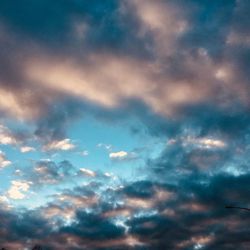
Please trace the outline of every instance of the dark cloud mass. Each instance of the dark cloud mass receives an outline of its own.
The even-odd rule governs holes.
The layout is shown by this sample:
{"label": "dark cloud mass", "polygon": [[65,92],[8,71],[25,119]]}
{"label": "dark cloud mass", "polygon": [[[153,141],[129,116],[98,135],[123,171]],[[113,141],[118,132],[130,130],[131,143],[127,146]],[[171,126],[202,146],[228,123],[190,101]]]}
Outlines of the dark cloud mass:
{"label": "dark cloud mass", "polygon": [[[28,185],[16,180],[4,195],[20,198],[24,192],[42,190],[52,186],[56,186],[56,194],[46,193],[48,199],[42,206],[31,208],[12,207],[0,195],[0,246],[9,249],[31,249],[36,245],[45,249],[78,250],[82,249],[105,250],[217,250],[250,249],[250,214],[246,211],[225,209],[226,205],[249,207],[250,179],[250,91],[249,84],[250,48],[250,2],[246,0],[55,0],[25,0],[21,1],[0,0],[0,110],[1,120],[5,125],[0,127],[0,145],[24,146],[33,140],[38,143],[42,153],[55,153],[52,160],[44,159],[31,161],[28,172],[18,170],[21,181],[28,181]],[[63,151],[78,150],[77,146],[67,139],[72,123],[87,116],[109,125],[132,119],[138,119],[143,126],[143,132],[164,144],[158,155],[148,155],[143,166],[135,170],[135,178],[126,180],[125,176],[118,177],[102,171],[96,171],[75,166],[78,157],[66,160],[57,153]],[[12,164],[1,150],[0,169]],[[18,130],[7,125],[11,123],[21,123],[26,128]],[[136,127],[131,126],[132,135],[142,132]],[[133,167],[134,159],[141,159],[132,155],[129,164]],[[115,166],[123,168],[121,162],[117,161]],[[27,146],[23,152],[35,150]],[[16,158],[16,151],[8,151],[8,156],[12,153]],[[123,150],[112,154],[127,153]]]}
{"label": "dark cloud mass", "polygon": [[[234,249],[236,244],[239,249],[245,249],[249,248],[248,232],[249,217],[247,212],[231,211],[224,208],[225,204],[237,204],[231,200],[240,200],[237,205],[248,203],[248,188],[249,178],[248,174],[237,177],[225,174],[221,174],[210,178],[206,176],[202,181],[198,178],[190,178],[173,186],[148,181],[147,185],[152,187],[156,190],[150,198],[135,191],[133,195],[130,191],[129,197],[133,196],[133,203],[123,203],[118,210],[111,201],[109,211],[104,207],[108,207],[102,199],[98,203],[98,210],[94,204],[87,209],[83,201],[77,205],[81,207],[65,207],[58,202],[57,211],[54,215],[52,211],[56,209],[56,205],[48,204],[46,210],[38,209],[31,211],[25,211],[18,215],[13,212],[2,210],[1,215],[2,220],[1,244],[11,247],[18,243],[22,246],[40,243],[47,249],[167,249],[193,249],[199,246],[205,249]],[[63,221],[73,208],[74,208],[73,222],[69,225],[64,226]],[[121,192],[115,191],[112,199],[117,199]],[[133,183],[132,186],[141,186],[146,184],[138,183]],[[125,188],[122,192],[127,196],[127,192]],[[135,210],[135,206],[141,206],[139,210]],[[172,195],[163,195],[164,192]],[[76,192],[72,190],[72,195]],[[122,220],[124,224],[119,224]],[[123,214],[124,210],[128,212]]]}

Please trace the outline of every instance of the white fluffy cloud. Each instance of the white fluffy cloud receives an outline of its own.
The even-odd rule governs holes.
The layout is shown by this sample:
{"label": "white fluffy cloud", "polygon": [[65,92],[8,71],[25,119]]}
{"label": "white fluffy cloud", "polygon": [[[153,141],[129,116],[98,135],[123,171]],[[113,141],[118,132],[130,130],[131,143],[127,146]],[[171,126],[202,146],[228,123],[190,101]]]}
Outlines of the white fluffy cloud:
{"label": "white fluffy cloud", "polygon": [[130,160],[135,159],[137,155],[133,152],[119,151],[117,152],[112,152],[109,154],[109,158],[112,160]]}
{"label": "white fluffy cloud", "polygon": [[21,152],[23,153],[32,152],[30,151],[35,151],[35,148],[28,146],[22,146],[20,149]]}
{"label": "white fluffy cloud", "polygon": [[28,191],[30,187],[31,182],[22,181],[18,181],[14,180],[15,181],[11,181],[11,186],[9,190],[8,191],[8,196],[12,199],[24,199],[26,195],[24,193]]}
{"label": "white fluffy cloud", "polygon": [[121,151],[117,152],[114,152],[109,154],[109,157],[112,159],[123,159],[127,157],[128,155],[129,154],[125,151]]}

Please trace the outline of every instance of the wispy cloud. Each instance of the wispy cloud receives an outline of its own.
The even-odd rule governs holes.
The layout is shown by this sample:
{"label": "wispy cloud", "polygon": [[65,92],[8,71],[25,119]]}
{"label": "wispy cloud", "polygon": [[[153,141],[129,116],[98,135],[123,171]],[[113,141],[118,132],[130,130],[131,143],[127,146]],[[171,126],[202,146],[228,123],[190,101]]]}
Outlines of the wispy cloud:
{"label": "wispy cloud", "polygon": [[95,177],[96,175],[97,174],[93,171],[89,169],[84,168],[80,168],[80,169],[79,173],[83,175],[91,177]]}
{"label": "wispy cloud", "polygon": [[0,151],[0,168],[4,168],[8,166],[12,163],[11,161],[7,159],[4,152]]}

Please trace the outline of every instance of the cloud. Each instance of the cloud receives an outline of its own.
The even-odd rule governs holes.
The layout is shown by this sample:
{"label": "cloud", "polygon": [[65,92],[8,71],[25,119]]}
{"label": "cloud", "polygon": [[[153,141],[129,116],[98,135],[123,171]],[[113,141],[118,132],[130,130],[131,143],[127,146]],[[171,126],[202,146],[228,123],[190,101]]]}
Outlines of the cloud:
{"label": "cloud", "polygon": [[189,144],[200,147],[201,148],[214,149],[219,148],[223,148],[227,145],[222,140],[211,138],[195,138],[189,137],[183,140],[184,145],[185,144]]}
{"label": "cloud", "polygon": [[24,153],[35,151],[35,148],[28,146],[24,146],[20,148],[20,150],[23,154]]}
{"label": "cloud", "polygon": [[[54,197],[54,202],[50,203],[43,207],[37,208],[31,212],[23,211],[21,217],[11,210],[4,211],[0,209],[0,218],[4,221],[5,229],[1,231],[1,238],[0,243],[5,246],[12,244],[18,244],[23,247],[32,244],[39,244],[47,248],[61,247],[61,249],[79,249],[83,246],[94,249],[130,249],[137,250],[143,248],[154,249],[167,248],[184,250],[201,247],[209,249],[233,249],[236,243],[240,250],[249,244],[246,236],[249,232],[248,227],[249,220],[247,214],[237,211],[230,211],[223,208],[227,204],[243,205],[248,203],[248,192],[246,188],[249,182],[249,175],[235,176],[224,174],[220,174],[212,177],[204,176],[203,182],[195,176],[183,179],[180,183],[172,184],[153,182],[151,180],[132,182],[121,189],[110,191],[104,189],[103,194],[97,197],[95,187],[90,185],[70,190],[64,190],[61,194]],[[18,181],[13,184],[18,187],[24,186]],[[134,202],[126,203],[127,198],[133,199]],[[39,221],[39,231],[37,227]],[[111,195],[110,199],[106,198]]]}
{"label": "cloud", "polygon": [[108,151],[110,151],[112,149],[112,145],[109,144],[99,143],[98,142],[97,147],[102,148],[103,148]]}
{"label": "cloud", "polygon": [[117,152],[113,152],[109,153],[109,158],[112,160],[119,160],[117,161],[130,160],[134,159],[138,156],[133,152],[119,151]]}
{"label": "cloud", "polygon": [[[169,121],[185,117],[189,118],[189,109],[200,107],[202,114],[206,112],[205,104],[212,103],[211,108],[216,112],[226,112],[234,106],[234,114],[241,116],[241,109],[248,109],[248,98],[249,91],[246,82],[246,69],[247,61],[244,57],[247,47],[227,42],[231,33],[241,37],[247,35],[246,22],[239,22],[241,15],[245,17],[244,3],[229,0],[221,9],[221,2],[210,4],[193,1],[186,3],[182,1],[144,1],[112,2],[105,6],[97,1],[90,4],[71,2],[53,3],[54,9],[48,1],[42,5],[48,4],[52,10],[47,19],[52,21],[56,16],[60,23],[50,21],[54,25],[43,24],[41,3],[31,4],[37,12],[34,16],[27,7],[19,5],[26,17],[21,23],[18,13],[12,12],[8,2],[2,3],[2,10],[1,39],[1,46],[12,52],[8,54],[2,52],[1,62],[3,70],[0,90],[3,97],[0,105],[5,114],[22,119],[30,119],[37,124],[36,135],[46,142],[66,138],[65,133],[68,124],[86,112],[93,113],[103,112],[112,119],[122,110],[126,113],[138,116],[149,128],[153,129],[161,127],[168,131],[175,126]],[[156,114],[157,119],[148,120],[147,112]],[[143,112],[135,111],[140,103]],[[37,31],[39,23],[43,28],[43,32]],[[61,13],[53,13],[60,5]],[[232,22],[227,21],[231,15]],[[207,33],[214,34],[208,38]],[[235,102],[240,104],[236,109]]]}
{"label": "cloud", "polygon": [[26,194],[24,193],[28,192],[29,189],[31,184],[32,184],[31,182],[23,181],[18,181],[14,180],[16,181],[11,181],[11,186],[7,193],[8,193],[9,198],[14,199],[24,199],[26,196]]}
{"label": "cloud", "polygon": [[[150,62],[144,62],[131,58],[117,58],[112,55],[94,55],[78,69],[77,65],[73,66],[74,62],[66,62],[62,64],[60,60],[55,59],[56,68],[48,65],[48,61],[54,60],[48,58],[40,61],[32,60],[27,67],[27,77],[33,82],[42,82],[46,88],[49,87],[62,93],[81,98],[90,102],[95,103],[106,108],[117,108],[123,104],[127,99],[137,99],[141,101],[151,108],[154,112],[166,115],[173,115],[175,110],[182,105],[196,103],[202,100],[206,100],[211,96],[216,86],[210,85],[206,88],[199,86],[199,79],[188,82],[181,80],[173,80],[168,75],[164,76],[164,72],[155,72],[156,68],[152,67]],[[190,71],[192,71],[201,64],[205,64],[204,68],[211,71],[212,67],[211,63],[206,56],[200,55],[198,59],[193,58],[189,58],[189,65],[184,67],[190,67]],[[74,87],[70,88],[68,82],[72,82]],[[202,79],[207,82],[212,82],[212,79]],[[101,89],[98,85],[99,81],[103,83]],[[154,80],[158,79],[154,85],[150,83]],[[192,101],[188,96],[192,93],[193,96]],[[94,73],[99,70],[98,76]],[[141,65],[140,69],[135,65]],[[197,61],[201,61],[198,66]],[[60,81],[60,85],[56,84]],[[178,83],[178,88],[175,87]]]}
{"label": "cloud", "polygon": [[113,239],[121,237],[123,235],[124,229],[121,227],[117,226],[108,220],[105,219],[100,216],[94,214],[82,212],[79,211],[76,215],[77,222],[74,224],[61,229],[61,232],[69,233],[78,236],[92,240],[102,240]]}
{"label": "cloud", "polygon": [[8,166],[12,163],[11,161],[7,159],[4,152],[0,151],[0,168],[4,168]]}
{"label": "cloud", "polygon": [[[122,249],[178,249],[249,249],[249,216],[239,211],[228,211],[223,206],[228,205],[249,206],[249,133],[250,129],[249,100],[249,16],[250,4],[243,0],[237,1],[156,0],[100,1],[33,1],[17,2],[2,0],[0,4],[0,111],[2,119],[7,124],[21,120],[20,126],[28,126],[34,132],[35,138],[45,151],[72,151],[76,146],[67,135],[68,126],[77,119],[90,114],[105,122],[138,118],[156,140],[168,141],[160,155],[146,161],[146,166],[139,169],[135,179],[123,181],[110,175],[83,168],[78,170],[68,161],[57,162],[41,160],[21,172],[24,180],[13,180],[8,191],[0,195],[14,200],[24,199],[31,189],[55,185],[57,195],[49,196],[50,203],[34,209],[20,210],[0,208],[0,244],[11,249],[22,249],[38,243],[49,249]],[[20,147],[21,152],[31,151],[30,135],[20,135],[6,125],[0,125],[0,144]],[[133,152],[116,151],[109,145],[100,144],[117,163],[137,157]],[[0,151],[0,167],[4,168],[12,162]],[[67,190],[59,189],[60,184],[67,184],[71,181],[75,186]],[[82,186],[82,175],[96,178],[85,178]],[[0,203],[8,202],[3,198]]]}
{"label": "cloud", "polygon": [[65,189],[59,194],[55,196],[57,202],[65,204],[66,203],[72,206],[72,205],[78,208],[88,207],[92,207],[93,206],[99,202],[98,188],[96,187],[91,187],[91,184],[88,185],[78,186],[72,189]]}
{"label": "cloud", "polygon": [[26,174],[29,179],[34,183],[35,183],[34,186],[53,184],[57,184],[63,181],[65,181],[69,178],[73,177],[75,173],[75,169],[74,167],[69,161],[65,160],[58,163],[55,162],[50,160],[41,160],[37,162],[35,162],[35,163],[32,170]]}
{"label": "cloud", "polygon": [[0,125],[0,143],[6,145],[12,144],[13,145],[17,144],[17,138],[15,138],[15,137],[10,131],[10,130],[5,127],[6,126]]}
{"label": "cloud", "polygon": [[96,175],[97,174],[93,171],[89,169],[84,168],[80,168],[80,169],[79,173],[90,177],[95,177]]}
{"label": "cloud", "polygon": [[57,141],[53,141],[48,144],[44,146],[44,150],[48,151],[55,150],[59,150],[66,151],[74,149],[76,146],[72,143],[71,143],[70,139],[67,138],[62,140]]}
{"label": "cloud", "polygon": [[[135,1],[128,1],[129,6],[131,9],[137,16],[140,21],[139,34],[143,36],[148,33],[153,36],[153,44],[155,52],[159,58],[166,55],[171,55],[176,48],[175,43],[178,39],[179,35],[180,36],[188,30],[188,23],[185,19],[185,15],[182,10],[178,5],[171,4],[160,1],[154,2],[146,0],[146,1],[137,0]],[[179,18],[176,18],[177,14]]]}
{"label": "cloud", "polygon": [[[103,53],[94,51],[86,56],[83,62],[73,57],[65,56],[46,56],[46,52],[41,52],[43,56],[34,58],[27,62],[26,71],[27,78],[32,82],[40,82],[46,89],[50,88],[62,94],[76,97],[108,109],[120,108],[128,100],[135,99],[142,102],[154,112],[166,116],[175,116],[180,107],[213,100],[215,105],[219,107],[225,102],[219,93],[223,92],[226,98],[234,95],[235,91],[243,92],[244,86],[235,88],[231,80],[224,83],[217,79],[218,73],[218,64],[223,68],[225,62],[215,61],[208,45],[204,39],[194,46],[188,43],[188,39],[194,38],[193,29],[201,29],[201,25],[182,3],[178,4],[147,1],[129,1],[128,5],[123,5],[124,15],[128,15],[129,10],[133,10],[128,17],[133,16],[138,22],[135,34],[139,37],[143,37],[147,41],[149,36],[153,41],[149,46],[153,55],[158,60],[142,60],[134,55],[124,56],[117,56],[114,51]],[[233,11],[233,5],[229,3],[225,12]],[[220,37],[220,32],[212,25],[213,32]],[[201,4],[201,15],[206,6]],[[226,40],[224,29],[222,39]],[[228,86],[222,89],[221,84]],[[194,3],[190,3],[191,7],[194,7]],[[220,8],[219,4],[213,8]],[[245,104],[244,99],[240,100]]]}
{"label": "cloud", "polygon": [[[60,93],[55,93],[50,87],[49,89],[37,86],[32,87],[32,92],[29,91],[32,84],[23,73],[23,67],[22,63],[28,59],[32,53],[37,53],[43,48],[48,52],[50,51],[58,55],[65,53],[69,55],[72,53],[76,56],[82,48],[87,52],[92,46],[92,49],[98,49],[100,42],[100,38],[106,38],[104,47],[114,48],[114,41],[118,46],[124,39],[115,39],[120,36],[115,36],[111,39],[109,30],[114,29],[121,34],[130,29],[123,29],[124,22],[121,23],[120,16],[115,13],[119,7],[118,3],[113,1],[108,4],[103,5],[97,1],[90,4],[81,3],[73,3],[68,1],[64,3],[53,3],[54,7],[52,7],[50,2],[42,3],[53,9],[61,9],[62,13],[53,12],[48,18],[53,24],[55,16],[59,20],[58,24],[53,25],[47,24],[42,25],[43,16],[41,7],[41,3],[32,4],[35,14],[34,16],[25,5],[16,5],[25,15],[27,19],[20,21],[19,15],[11,11],[11,3],[7,2],[1,3],[1,13],[1,45],[7,49],[1,52],[1,64],[4,74],[1,74],[1,90],[3,97],[1,100],[1,108],[4,113],[22,119],[33,119],[44,115],[48,107],[52,107],[52,102],[61,98]],[[37,32],[37,22],[43,26],[43,32]],[[93,33],[88,27],[92,27],[97,31],[95,27],[99,27],[98,32]],[[110,22],[102,22],[100,30],[100,22],[102,18],[106,19],[110,19]],[[104,10],[114,11],[114,15],[107,14]],[[96,8],[100,10],[100,13],[95,12]],[[83,35],[87,30],[88,36]],[[64,30],[58,30],[59,26]],[[47,41],[48,37],[53,38]],[[47,97],[43,98],[46,92]],[[91,15],[91,20],[87,17]],[[6,53],[7,50],[12,53]],[[134,50],[133,46],[129,46]],[[7,82],[9,87],[7,88]]]}
{"label": "cloud", "polygon": [[70,123],[74,121],[82,115],[83,105],[78,101],[71,98],[62,97],[62,100],[57,99],[55,105],[49,106],[47,111],[36,121],[36,129],[34,133],[36,137],[40,140],[42,144],[48,144],[54,141],[60,141],[66,139],[66,131]]}
{"label": "cloud", "polygon": [[109,154],[109,157],[112,159],[118,159],[116,158],[120,159],[123,159],[127,157],[128,155],[129,154],[125,151],[120,151],[118,152],[114,152]]}
{"label": "cloud", "polygon": [[83,156],[88,156],[89,155],[89,151],[87,150],[85,150],[79,153]]}
{"label": "cloud", "polygon": [[224,172],[227,167],[231,165],[234,161],[234,157],[238,157],[232,153],[235,149],[234,146],[225,146],[225,144],[220,141],[215,143],[203,138],[184,138],[184,140],[180,134],[180,137],[176,137],[176,139],[168,141],[167,145],[160,154],[159,156],[153,159],[149,159],[147,165],[149,166],[146,168],[151,174],[151,178],[161,179],[164,181],[165,178],[174,182],[181,179],[185,177],[191,176],[195,173],[198,179],[200,174],[201,175],[209,173],[212,175],[220,172]]}

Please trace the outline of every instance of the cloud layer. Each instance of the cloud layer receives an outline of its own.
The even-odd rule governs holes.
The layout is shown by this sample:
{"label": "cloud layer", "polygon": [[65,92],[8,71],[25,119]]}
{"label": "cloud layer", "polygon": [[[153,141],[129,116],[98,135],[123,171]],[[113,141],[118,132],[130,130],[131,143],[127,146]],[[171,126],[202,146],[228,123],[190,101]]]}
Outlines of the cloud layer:
{"label": "cloud layer", "polygon": [[[249,216],[246,212],[225,209],[225,205],[249,206],[249,191],[250,93],[249,84],[250,32],[249,25],[250,3],[246,0],[168,0],[121,0],[117,1],[85,0],[24,1],[2,0],[0,4],[0,170],[6,182],[0,187],[0,246],[9,249],[22,249],[38,244],[47,249],[77,250],[83,249],[136,250],[175,249],[180,250],[209,249],[249,249]],[[88,148],[79,147],[92,129],[96,137],[100,136],[92,125],[85,131],[73,126],[75,121],[89,117],[113,128],[114,136],[103,130],[105,142],[99,144],[91,136],[90,148],[106,149],[98,162]],[[116,138],[115,129],[116,124],[130,129],[132,139],[144,136],[157,143],[136,147],[130,142]],[[77,165],[80,155],[86,157],[86,166],[97,162],[100,166],[99,170]],[[113,168],[121,168],[125,175],[118,176],[112,172]],[[126,179],[125,170],[130,168],[132,177]],[[71,137],[77,130],[80,137],[76,140]],[[26,201],[24,208],[19,205],[21,201]],[[110,144],[119,141],[115,147]]]}

